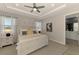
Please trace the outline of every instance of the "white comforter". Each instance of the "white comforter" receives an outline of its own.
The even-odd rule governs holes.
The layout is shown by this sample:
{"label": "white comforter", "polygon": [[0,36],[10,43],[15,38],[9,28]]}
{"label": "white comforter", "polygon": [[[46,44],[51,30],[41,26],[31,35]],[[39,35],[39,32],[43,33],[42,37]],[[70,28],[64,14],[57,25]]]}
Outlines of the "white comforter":
{"label": "white comforter", "polygon": [[28,54],[46,45],[48,45],[48,37],[45,35],[41,35],[43,34],[39,35],[41,34],[37,35],[35,35],[30,37],[28,36],[19,36],[19,40],[17,44],[17,49],[16,47],[17,51],[17,54],[22,55]]}

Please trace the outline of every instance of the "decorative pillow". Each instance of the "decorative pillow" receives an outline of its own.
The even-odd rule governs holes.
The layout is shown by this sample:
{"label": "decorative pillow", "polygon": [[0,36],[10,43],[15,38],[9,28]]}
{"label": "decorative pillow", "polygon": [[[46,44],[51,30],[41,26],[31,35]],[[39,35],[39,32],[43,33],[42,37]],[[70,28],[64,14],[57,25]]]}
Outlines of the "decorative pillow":
{"label": "decorative pillow", "polygon": [[32,35],[33,33],[32,28],[28,28],[28,32],[27,33],[28,35]]}
{"label": "decorative pillow", "polygon": [[27,31],[22,31],[22,35],[27,35]]}
{"label": "decorative pillow", "polygon": [[35,31],[33,31],[33,34],[37,34],[37,32]]}
{"label": "decorative pillow", "polygon": [[20,31],[20,35],[27,35],[27,30],[25,29],[21,29]]}

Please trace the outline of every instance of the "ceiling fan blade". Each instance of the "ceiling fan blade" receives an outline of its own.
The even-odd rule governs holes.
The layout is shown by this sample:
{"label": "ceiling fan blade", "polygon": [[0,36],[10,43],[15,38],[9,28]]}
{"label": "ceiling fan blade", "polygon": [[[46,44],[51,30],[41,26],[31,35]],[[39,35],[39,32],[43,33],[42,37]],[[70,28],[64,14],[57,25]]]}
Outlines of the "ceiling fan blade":
{"label": "ceiling fan blade", "polygon": [[39,6],[36,8],[44,8],[46,6]]}
{"label": "ceiling fan blade", "polygon": [[40,13],[39,9],[37,9],[37,13],[38,11]]}
{"label": "ceiling fan blade", "polygon": [[33,12],[33,9],[30,11]]}
{"label": "ceiling fan blade", "polygon": [[34,7],[24,5],[24,7],[32,8]]}
{"label": "ceiling fan blade", "polygon": [[33,3],[33,7],[36,7],[36,3]]}

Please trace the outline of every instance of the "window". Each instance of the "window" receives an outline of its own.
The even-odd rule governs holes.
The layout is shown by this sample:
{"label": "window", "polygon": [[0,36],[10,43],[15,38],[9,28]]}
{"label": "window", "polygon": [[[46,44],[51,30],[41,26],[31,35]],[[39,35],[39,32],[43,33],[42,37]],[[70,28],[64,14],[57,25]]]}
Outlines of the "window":
{"label": "window", "polygon": [[36,31],[42,31],[42,23],[41,22],[37,22],[35,23],[36,27]]}
{"label": "window", "polygon": [[12,23],[12,22],[11,18],[5,18],[4,21],[4,28],[7,29],[11,29]]}
{"label": "window", "polygon": [[2,17],[3,23],[2,21],[3,25],[3,32],[8,32],[13,31],[15,23],[15,18],[9,17],[2,16],[4,17]]}
{"label": "window", "polygon": [[78,23],[74,23],[74,31],[78,31]]}

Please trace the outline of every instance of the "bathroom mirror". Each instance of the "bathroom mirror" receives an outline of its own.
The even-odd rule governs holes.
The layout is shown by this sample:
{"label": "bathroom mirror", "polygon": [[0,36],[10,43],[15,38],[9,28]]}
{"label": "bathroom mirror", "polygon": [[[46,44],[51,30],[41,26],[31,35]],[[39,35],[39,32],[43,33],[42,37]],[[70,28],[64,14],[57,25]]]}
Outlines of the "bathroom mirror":
{"label": "bathroom mirror", "polygon": [[68,15],[66,18],[66,31],[78,31],[78,17],[75,15]]}

